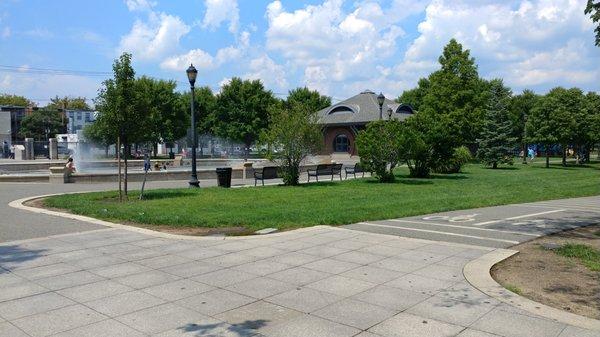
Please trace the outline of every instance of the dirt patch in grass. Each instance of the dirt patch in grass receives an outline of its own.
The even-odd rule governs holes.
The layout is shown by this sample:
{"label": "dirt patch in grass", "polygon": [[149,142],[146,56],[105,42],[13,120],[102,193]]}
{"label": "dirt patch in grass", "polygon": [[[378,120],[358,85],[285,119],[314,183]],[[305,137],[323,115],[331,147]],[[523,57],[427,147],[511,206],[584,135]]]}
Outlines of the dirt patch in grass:
{"label": "dirt patch in grass", "polygon": [[581,258],[563,256],[556,251],[544,248],[543,244],[574,245],[583,245],[596,250],[600,250],[600,225],[594,225],[544,237],[512,247],[520,253],[500,263],[492,268],[492,275],[494,279],[508,289],[532,300],[566,311],[596,319],[600,319],[600,272],[591,270]]}

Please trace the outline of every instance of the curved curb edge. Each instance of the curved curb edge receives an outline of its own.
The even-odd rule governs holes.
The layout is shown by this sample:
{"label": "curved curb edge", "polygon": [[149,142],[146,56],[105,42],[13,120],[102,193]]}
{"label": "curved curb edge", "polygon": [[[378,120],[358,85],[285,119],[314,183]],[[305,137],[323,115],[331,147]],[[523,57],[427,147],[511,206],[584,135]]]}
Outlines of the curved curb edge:
{"label": "curved curb edge", "polygon": [[321,225],[296,229],[295,230],[279,232],[266,235],[234,236],[192,236],[166,233],[144,228],[121,224],[98,219],[90,217],[63,212],[56,211],[35,207],[25,205],[26,202],[48,197],[60,195],[88,193],[93,191],[80,191],[76,192],[50,194],[28,197],[12,201],[8,205],[14,208],[35,213],[61,217],[69,219],[91,223],[115,229],[120,229],[165,239],[203,241],[209,240],[213,241],[224,240],[250,240],[265,239],[269,237],[275,237],[284,236],[293,233],[314,231],[326,228],[336,228],[329,226]]}
{"label": "curved curb edge", "polygon": [[464,277],[471,285],[490,297],[538,316],[562,323],[594,331],[600,331],[600,321],[560,310],[534,301],[518,295],[504,288],[493,279],[490,272],[492,267],[496,264],[518,253],[519,251],[503,249],[497,249],[482,256],[466,264],[463,270]]}

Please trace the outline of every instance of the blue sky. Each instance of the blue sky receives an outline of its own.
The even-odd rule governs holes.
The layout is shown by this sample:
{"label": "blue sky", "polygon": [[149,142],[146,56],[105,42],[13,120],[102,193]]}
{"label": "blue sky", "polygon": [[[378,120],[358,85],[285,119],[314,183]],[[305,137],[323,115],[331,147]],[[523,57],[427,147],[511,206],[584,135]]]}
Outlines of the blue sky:
{"label": "blue sky", "polygon": [[453,36],[470,49],[477,60],[481,75],[486,78],[502,77],[516,92],[529,88],[542,93],[555,86],[578,86],[586,90],[600,91],[600,48],[593,46],[593,25],[583,13],[586,0],[432,0],[360,0],[354,1],[332,0],[191,0],[185,1],[135,0],[78,1],[74,0],[0,0],[0,92],[25,95],[41,103],[55,95],[95,97],[101,82],[108,75],[76,72],[58,73],[36,69],[54,69],[110,73],[113,60],[123,51],[132,52],[137,74],[180,81],[182,90],[185,86],[185,70],[191,61],[199,68],[199,85],[208,85],[216,91],[233,76],[262,80],[268,88],[282,96],[293,87],[308,86],[340,100],[366,89],[383,92],[388,96],[397,96],[404,90],[415,86],[418,79],[435,70],[442,47]]}

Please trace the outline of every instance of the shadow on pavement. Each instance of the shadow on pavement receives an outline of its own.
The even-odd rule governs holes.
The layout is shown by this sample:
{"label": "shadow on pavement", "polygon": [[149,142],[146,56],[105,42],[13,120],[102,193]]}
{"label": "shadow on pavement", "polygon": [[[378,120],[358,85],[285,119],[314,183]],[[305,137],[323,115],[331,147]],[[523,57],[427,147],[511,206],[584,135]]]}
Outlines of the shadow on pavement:
{"label": "shadow on pavement", "polygon": [[197,324],[191,323],[177,329],[186,332],[192,332],[195,336],[210,337],[216,337],[225,335],[230,336],[248,337],[257,335],[257,329],[264,327],[268,322],[268,320],[254,320],[250,321],[249,320],[232,325],[226,323],[204,324]]}
{"label": "shadow on pavement", "polygon": [[16,245],[9,245],[7,246],[0,246],[0,274],[5,273],[13,269],[17,268],[21,264],[42,257],[44,252],[46,252],[45,248],[36,250],[26,249],[20,246]]}

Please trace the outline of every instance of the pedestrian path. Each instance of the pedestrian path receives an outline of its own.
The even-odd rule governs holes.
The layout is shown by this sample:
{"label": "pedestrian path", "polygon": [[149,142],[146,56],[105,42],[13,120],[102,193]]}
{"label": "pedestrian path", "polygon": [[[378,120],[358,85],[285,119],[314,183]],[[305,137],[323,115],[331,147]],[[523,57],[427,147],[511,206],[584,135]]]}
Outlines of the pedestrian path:
{"label": "pedestrian path", "polygon": [[561,323],[523,311],[487,296],[471,286],[463,277],[463,266],[494,249],[405,238],[330,227],[314,227],[267,236],[247,238],[175,240],[119,229],[106,229],[0,244],[0,337],[142,337],[196,337],[203,336],[236,337],[452,337],[521,337],[577,337],[596,336],[600,333]]}
{"label": "pedestrian path", "polygon": [[345,228],[363,231],[438,241],[461,243],[497,248],[509,247],[532,239],[536,237],[568,229],[594,224],[600,222],[600,196],[548,201],[447,212],[407,218],[362,222],[345,226]]}

